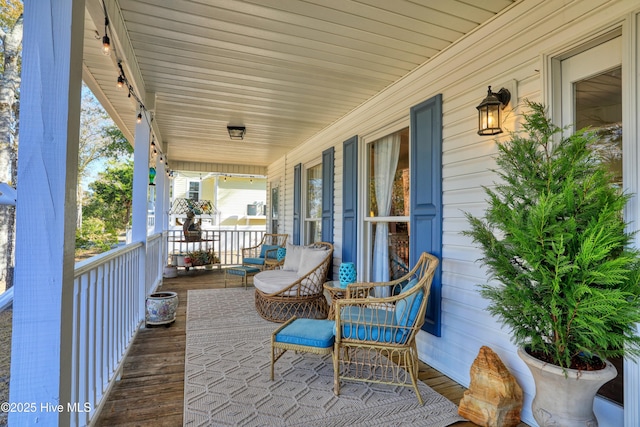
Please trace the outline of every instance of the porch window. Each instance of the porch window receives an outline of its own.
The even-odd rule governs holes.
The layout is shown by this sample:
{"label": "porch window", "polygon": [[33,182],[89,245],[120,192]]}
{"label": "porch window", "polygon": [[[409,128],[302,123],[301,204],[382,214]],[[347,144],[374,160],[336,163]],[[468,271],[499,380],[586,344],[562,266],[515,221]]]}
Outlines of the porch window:
{"label": "porch window", "polygon": [[401,276],[408,271],[409,261],[409,196],[410,186],[409,163],[409,128],[399,131],[376,140],[368,145],[368,214],[367,218],[370,246],[369,246],[371,265],[369,278],[373,281],[387,281]]}
{"label": "porch window", "polygon": [[279,219],[279,185],[274,185],[271,189],[271,201],[270,199],[271,207],[271,233],[278,233]]}
{"label": "porch window", "polygon": [[322,231],[322,163],[306,169],[306,189],[305,194],[306,198],[305,209],[304,232],[304,238],[305,244],[310,244],[316,242],[321,241]]}
{"label": "porch window", "polygon": [[200,182],[198,181],[189,181],[188,183],[187,198],[193,200],[199,200],[200,190]]}

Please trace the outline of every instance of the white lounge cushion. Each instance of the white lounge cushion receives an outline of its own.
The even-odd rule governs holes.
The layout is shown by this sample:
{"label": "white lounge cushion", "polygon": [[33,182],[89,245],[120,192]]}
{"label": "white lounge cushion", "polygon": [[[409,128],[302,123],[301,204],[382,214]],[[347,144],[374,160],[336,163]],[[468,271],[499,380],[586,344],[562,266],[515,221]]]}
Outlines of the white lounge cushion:
{"label": "white lounge cushion", "polygon": [[330,251],[318,249],[313,248],[305,247],[302,252],[299,265],[297,271],[299,277],[303,277],[320,265],[327,256]]}
{"label": "white lounge cushion", "polygon": [[303,250],[303,246],[293,245],[287,242],[286,245],[286,255],[284,264],[282,269],[284,270],[297,272],[300,262],[300,258]]}
{"label": "white lounge cushion", "polygon": [[[276,293],[290,285],[299,279],[299,277],[295,271],[279,270],[266,270],[255,275],[253,279],[254,287],[267,294]],[[295,296],[296,294],[295,290],[283,295],[291,296]]]}

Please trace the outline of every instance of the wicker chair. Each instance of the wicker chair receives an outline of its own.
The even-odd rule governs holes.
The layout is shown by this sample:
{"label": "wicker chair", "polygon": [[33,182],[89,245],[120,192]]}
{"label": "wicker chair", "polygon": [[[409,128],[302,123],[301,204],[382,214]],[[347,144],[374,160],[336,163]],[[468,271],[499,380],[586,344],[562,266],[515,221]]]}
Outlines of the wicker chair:
{"label": "wicker chair", "polygon": [[[417,386],[418,363],[415,337],[424,322],[428,298],[433,277],[439,261],[435,256],[423,253],[414,267],[405,276],[389,282],[373,283],[355,283],[347,286],[347,298],[336,301],[335,313],[336,331],[333,355],[334,373],[334,393],[339,394],[341,379],[391,384],[414,387],[419,403],[424,404]],[[390,289],[391,297],[374,297],[376,288]]]}
{"label": "wicker chair", "polygon": [[[255,304],[257,312],[266,320],[280,323],[285,322],[292,317],[323,319],[327,318],[329,307],[323,292],[323,285],[326,281],[333,254],[333,245],[325,242],[318,242],[308,247],[299,247],[303,252],[300,263],[302,270],[290,271],[281,268],[262,272],[254,275],[255,297]],[[308,251],[308,260],[315,259],[313,265],[302,267],[304,263],[304,251]],[[287,253],[287,259],[293,256],[289,247]]]}
{"label": "wicker chair", "polygon": [[277,252],[279,248],[284,248],[289,234],[265,234],[258,245],[241,249],[243,259],[242,264],[243,266],[259,268],[261,270],[267,270],[275,268],[282,263],[282,259],[278,259]]}

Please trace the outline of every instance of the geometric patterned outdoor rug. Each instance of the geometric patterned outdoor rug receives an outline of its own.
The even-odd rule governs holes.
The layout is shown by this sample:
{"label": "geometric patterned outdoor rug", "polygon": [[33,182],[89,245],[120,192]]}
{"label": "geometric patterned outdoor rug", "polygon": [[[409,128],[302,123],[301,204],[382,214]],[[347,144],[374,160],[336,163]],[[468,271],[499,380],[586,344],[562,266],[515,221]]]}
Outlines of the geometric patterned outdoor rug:
{"label": "geometric patterned outdoor rug", "polygon": [[253,289],[229,289],[188,291],[185,369],[184,426],[425,426],[442,427],[464,419],[457,416],[457,406],[420,381],[419,388],[425,403],[420,406],[412,388],[379,384],[343,381],[339,396],[333,395],[333,368],[330,355],[323,356],[306,353],[286,352],[275,365],[275,380],[270,381],[270,336],[279,325],[262,319],[255,311]]}

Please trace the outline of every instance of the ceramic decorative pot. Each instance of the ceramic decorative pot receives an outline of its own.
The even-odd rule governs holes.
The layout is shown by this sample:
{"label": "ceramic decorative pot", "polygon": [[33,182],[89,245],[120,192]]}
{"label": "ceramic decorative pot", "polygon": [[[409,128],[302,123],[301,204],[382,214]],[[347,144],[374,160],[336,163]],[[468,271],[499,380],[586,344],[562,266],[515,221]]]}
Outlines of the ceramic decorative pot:
{"label": "ceramic decorative pot", "polygon": [[543,362],[529,355],[524,349],[520,348],[518,352],[519,357],[526,363],[533,376],[536,387],[536,392],[532,405],[532,410],[534,418],[541,427],[561,426],[566,427],[597,427],[598,423],[593,410],[594,399],[599,387],[617,376],[617,369],[607,360],[605,369],[594,371],[583,371],[568,369],[564,370],[558,366]]}
{"label": "ceramic decorative pot", "polygon": [[174,322],[176,317],[176,311],[178,304],[178,297],[176,292],[159,292],[149,295],[146,299],[146,325],[162,325]]}
{"label": "ceramic decorative pot", "polygon": [[357,273],[353,262],[342,262],[339,268],[339,281],[342,286],[345,286],[356,281]]}
{"label": "ceramic decorative pot", "polygon": [[163,277],[168,278],[173,278],[177,277],[177,266],[173,265],[169,265],[164,267],[163,273]]}

